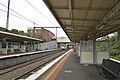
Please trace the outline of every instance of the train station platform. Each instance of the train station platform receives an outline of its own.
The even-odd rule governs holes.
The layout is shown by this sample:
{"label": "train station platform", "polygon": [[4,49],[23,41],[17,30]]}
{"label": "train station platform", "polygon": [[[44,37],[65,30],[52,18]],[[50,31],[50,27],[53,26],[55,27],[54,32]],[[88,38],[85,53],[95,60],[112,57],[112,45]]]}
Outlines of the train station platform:
{"label": "train station platform", "polygon": [[72,51],[73,52],[70,52],[56,64],[50,69],[37,79],[38,80],[108,80],[106,79],[102,76],[100,75],[98,71],[97,71],[95,66],[93,65],[80,65],[78,60],[77,55],[76,53]]}

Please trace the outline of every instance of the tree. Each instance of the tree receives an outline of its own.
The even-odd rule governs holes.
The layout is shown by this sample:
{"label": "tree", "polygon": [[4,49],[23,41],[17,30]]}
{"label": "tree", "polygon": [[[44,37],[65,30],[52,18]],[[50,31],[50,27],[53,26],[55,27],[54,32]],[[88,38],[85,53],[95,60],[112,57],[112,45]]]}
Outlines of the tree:
{"label": "tree", "polygon": [[20,36],[21,35],[25,35],[25,32],[23,31],[19,31]]}
{"label": "tree", "polygon": [[32,37],[40,39],[42,39],[43,43],[44,42],[47,40],[45,38],[39,35],[33,35],[31,36],[30,34],[26,33],[23,31],[19,31],[16,29],[12,29],[10,32],[8,29],[1,27],[0,26],[0,31],[8,32],[21,35],[25,36]]}
{"label": "tree", "polygon": [[19,34],[18,30],[16,29],[12,29],[11,31],[12,33]]}
{"label": "tree", "polygon": [[1,31],[10,32],[8,29],[1,27],[0,28]]}

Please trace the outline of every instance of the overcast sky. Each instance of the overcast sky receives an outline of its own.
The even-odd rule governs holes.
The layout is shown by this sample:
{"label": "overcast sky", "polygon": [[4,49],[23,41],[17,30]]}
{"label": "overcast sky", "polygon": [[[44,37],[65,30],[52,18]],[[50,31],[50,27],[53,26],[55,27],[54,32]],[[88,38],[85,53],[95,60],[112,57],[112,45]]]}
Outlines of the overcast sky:
{"label": "overcast sky", "polygon": [[[45,26],[49,27],[50,26],[59,26],[58,22],[55,19],[44,3],[42,0],[27,0],[27,1],[25,0],[11,0],[10,8],[22,15],[24,16],[30,20],[40,25],[41,26],[45,27]],[[31,22],[24,20],[23,20],[12,15],[10,15],[9,25],[9,29],[12,29],[25,30],[23,31],[27,32],[27,28],[30,27],[34,27],[34,26],[34,24]],[[6,25],[6,20],[7,12],[4,12],[0,10],[0,25],[1,27],[5,27]],[[61,28],[59,28],[57,34],[57,36],[61,37],[66,36],[66,35]],[[37,8],[43,15],[42,15],[31,6],[30,5],[30,4],[26,2],[28,1]],[[7,6],[7,4],[8,0],[0,0],[0,3],[1,3]],[[7,8],[6,8],[1,5],[0,5],[0,9],[7,11]],[[55,34],[56,34],[56,29],[48,29],[51,31]],[[11,11],[9,12],[11,13],[18,16],[17,14]],[[35,25],[37,27],[39,26],[37,25]],[[48,18],[43,17],[45,16]]]}

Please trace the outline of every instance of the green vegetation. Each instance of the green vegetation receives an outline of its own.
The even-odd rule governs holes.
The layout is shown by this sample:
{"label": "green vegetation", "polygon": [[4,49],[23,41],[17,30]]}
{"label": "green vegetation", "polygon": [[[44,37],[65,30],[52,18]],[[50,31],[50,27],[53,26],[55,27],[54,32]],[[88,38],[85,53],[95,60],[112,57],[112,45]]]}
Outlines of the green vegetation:
{"label": "green vegetation", "polygon": [[0,26],[0,31],[10,32],[8,29],[1,27]]}
{"label": "green vegetation", "polygon": [[112,56],[110,57],[120,61],[120,55],[116,55],[118,56]]}
{"label": "green vegetation", "polygon": [[110,51],[111,57],[115,59],[120,60],[120,33],[118,31],[116,36],[115,34],[114,36],[110,38]]}
{"label": "green vegetation", "polygon": [[[109,51],[112,59],[113,58],[119,60],[120,60],[120,31],[117,32],[112,35],[114,36],[109,36],[109,45],[108,48],[109,46]],[[101,50],[101,51],[104,50],[102,51],[106,50],[105,43],[97,43],[97,48]],[[105,37],[101,37],[105,40],[108,39],[106,35]]]}
{"label": "green vegetation", "polygon": [[107,51],[108,49],[108,45],[107,47],[108,43],[106,42],[98,42],[96,43],[97,45],[97,51]]}
{"label": "green vegetation", "polygon": [[5,28],[1,27],[0,26],[0,31],[8,32],[21,35],[31,37],[35,38],[42,39],[43,43],[44,42],[47,40],[45,38],[39,35],[31,35],[27,33],[26,33],[23,31],[19,31],[16,29],[9,30]]}

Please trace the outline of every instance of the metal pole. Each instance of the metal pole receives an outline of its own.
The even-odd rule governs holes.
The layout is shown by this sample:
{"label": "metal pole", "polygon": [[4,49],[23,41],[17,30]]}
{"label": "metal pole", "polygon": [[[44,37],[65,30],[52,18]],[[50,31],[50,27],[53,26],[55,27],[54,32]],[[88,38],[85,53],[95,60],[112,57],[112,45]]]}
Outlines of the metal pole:
{"label": "metal pole", "polygon": [[7,16],[6,27],[8,30],[9,26],[9,14],[10,4],[10,0],[8,0],[8,5]]}
{"label": "metal pole", "polygon": [[33,21],[34,26],[35,28],[35,23]]}
{"label": "metal pole", "polygon": [[[57,42],[57,26],[56,28],[56,44]],[[57,43],[57,47],[58,49],[58,45]]]}
{"label": "metal pole", "polygon": [[82,40],[80,40],[80,60],[79,58],[80,62],[81,65],[82,62],[82,55],[81,57],[82,51]]}
{"label": "metal pole", "polygon": [[107,48],[109,48],[107,50],[109,54],[109,59],[110,57],[110,47],[109,49],[110,44],[110,40],[108,35],[107,34],[108,42]]}
{"label": "metal pole", "polygon": [[56,42],[57,40],[57,26],[56,28]]}
{"label": "metal pole", "polygon": [[97,34],[93,33],[93,64],[96,64],[97,63],[97,59],[96,46],[96,35]]}
{"label": "metal pole", "polygon": [[34,28],[33,33],[34,31],[33,35],[35,36],[35,27],[32,28]]}

